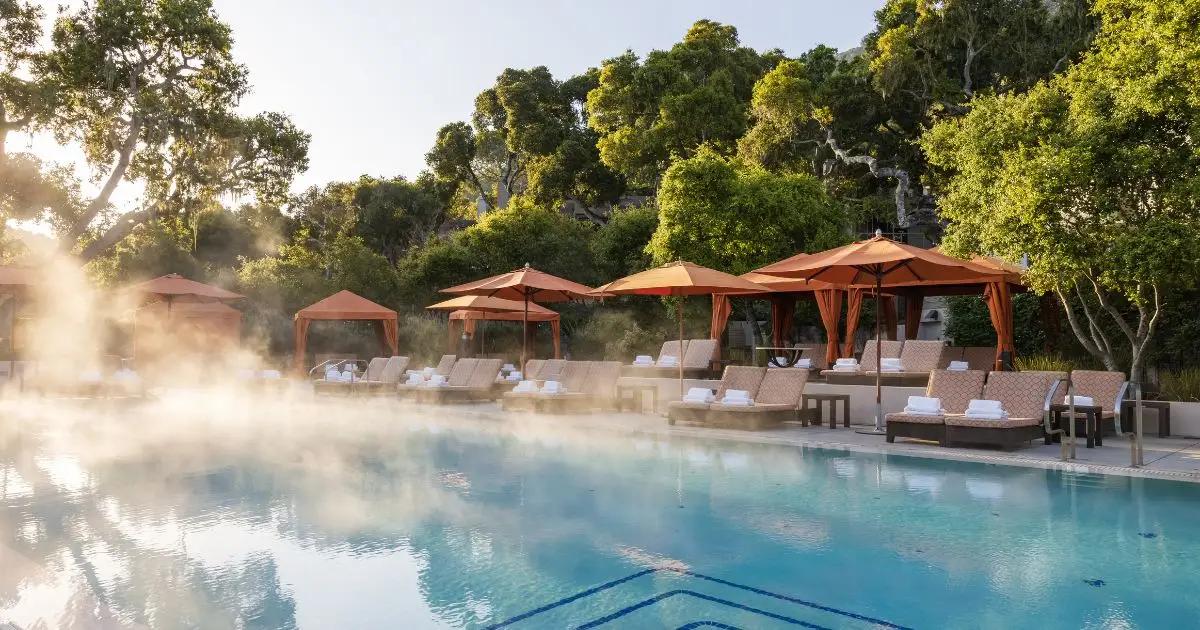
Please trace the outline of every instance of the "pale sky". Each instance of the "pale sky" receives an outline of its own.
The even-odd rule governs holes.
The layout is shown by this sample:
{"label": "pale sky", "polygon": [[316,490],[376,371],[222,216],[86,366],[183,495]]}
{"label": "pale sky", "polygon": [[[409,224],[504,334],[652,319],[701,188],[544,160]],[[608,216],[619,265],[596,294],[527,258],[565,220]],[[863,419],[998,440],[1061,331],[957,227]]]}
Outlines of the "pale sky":
{"label": "pale sky", "polygon": [[[309,171],[299,177],[293,189],[366,175],[416,177],[438,128],[451,121],[469,120],[475,96],[490,86],[505,67],[528,68],[543,64],[562,80],[633,48],[640,56],[653,49],[664,49],[679,41],[692,23],[702,17],[737,26],[743,44],[761,50],[780,48],[793,57],[820,43],[843,50],[857,46],[873,25],[873,14],[885,0],[609,0],[602,2],[555,0],[511,0],[502,3],[473,0],[213,0],[218,14],[234,30],[236,59],[249,67],[253,92],[243,102],[244,112],[283,111],[312,136]],[[8,150],[30,149],[53,161],[70,162],[82,158],[76,149],[55,146],[51,138],[12,135]],[[141,191],[125,182],[113,198],[118,207],[134,204]],[[48,16],[65,0],[41,0]]]}

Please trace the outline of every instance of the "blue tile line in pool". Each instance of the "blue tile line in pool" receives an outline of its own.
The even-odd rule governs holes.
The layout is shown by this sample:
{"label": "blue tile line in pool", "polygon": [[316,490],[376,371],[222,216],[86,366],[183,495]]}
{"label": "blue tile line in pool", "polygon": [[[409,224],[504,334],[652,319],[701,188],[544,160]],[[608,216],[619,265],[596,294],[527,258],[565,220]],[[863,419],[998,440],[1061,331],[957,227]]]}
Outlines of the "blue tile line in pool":
{"label": "blue tile line in pool", "polygon": [[716,628],[723,630],[743,630],[739,628],[719,622],[713,621],[695,621],[679,627],[675,630],[693,630],[697,628],[707,627]]}
{"label": "blue tile line in pool", "polygon": [[[657,567],[641,571],[594,587],[528,611],[484,628],[483,630],[497,630],[511,626],[519,622],[635,580],[641,577],[665,571],[715,583],[836,615],[872,624],[877,627],[904,630],[913,629],[895,623],[797,598],[784,595],[710,576],[672,567]],[[672,590],[634,604],[613,613],[578,626],[577,630],[594,628],[671,597],[685,595],[765,616],[787,623],[820,630],[824,627],[689,590]],[[739,630],[733,626],[713,621],[695,621],[682,626],[678,630],[706,627],[712,627]]]}

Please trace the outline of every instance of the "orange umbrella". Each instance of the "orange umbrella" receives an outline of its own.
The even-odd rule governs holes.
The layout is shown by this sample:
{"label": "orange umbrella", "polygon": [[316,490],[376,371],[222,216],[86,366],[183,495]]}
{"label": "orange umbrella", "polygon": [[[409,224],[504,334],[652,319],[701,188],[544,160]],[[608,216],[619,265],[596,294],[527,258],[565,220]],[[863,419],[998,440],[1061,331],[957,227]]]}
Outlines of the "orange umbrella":
{"label": "orange umbrella", "polygon": [[[882,286],[912,286],[941,282],[984,282],[1001,279],[1002,271],[888,239],[878,230],[875,237],[808,256],[796,257],[758,269],[760,273],[810,280],[818,279],[828,282],[845,285],[862,285],[870,282],[874,284],[877,314],[882,312],[881,304]],[[876,366],[876,411],[875,428],[869,433],[884,434],[881,398],[881,370]],[[882,317],[876,316],[877,357],[880,353]]]}
{"label": "orange umbrella", "polygon": [[179,297],[190,297],[202,301],[212,301],[223,302],[243,298],[244,296],[221,288],[185,278],[178,274],[168,274],[133,286],[128,289],[138,293],[157,296],[166,300],[168,316],[170,316],[172,302]]}
{"label": "orange umbrella", "polygon": [[[770,292],[765,287],[745,279],[688,262],[678,261],[632,275],[609,283],[595,290],[592,295],[642,295],[667,296],[683,298],[690,295],[707,295],[716,294],[739,295],[758,294]],[[677,304],[680,348],[683,342],[683,305],[681,299]],[[679,372],[680,394],[683,395],[683,362],[680,356]]]}
{"label": "orange umbrella", "polygon": [[[525,317],[523,321],[527,327],[528,321],[528,306],[530,301],[541,302],[558,302],[592,298],[592,288],[531,268],[527,263],[523,268],[481,280],[444,289],[440,292],[464,295],[473,295],[523,301]],[[527,357],[527,339],[523,339],[521,366],[524,373]]]}
{"label": "orange umbrella", "polygon": [[[492,314],[505,314],[510,316],[524,312],[524,302],[520,301],[477,295],[465,295],[436,303],[425,308],[429,310],[462,311],[482,315],[475,317],[464,315],[457,318],[465,321],[469,319],[497,320],[514,321],[516,317],[488,317]],[[558,317],[558,313],[535,304],[530,304],[527,313],[521,320],[545,321]],[[483,343],[481,336],[481,348]]]}

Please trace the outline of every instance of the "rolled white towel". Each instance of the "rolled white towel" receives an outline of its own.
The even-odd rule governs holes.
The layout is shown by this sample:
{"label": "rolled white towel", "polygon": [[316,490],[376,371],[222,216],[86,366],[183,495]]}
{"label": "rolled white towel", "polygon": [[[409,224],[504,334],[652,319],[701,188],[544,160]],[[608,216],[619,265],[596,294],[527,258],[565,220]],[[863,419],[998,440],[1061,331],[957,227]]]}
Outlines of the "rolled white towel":
{"label": "rolled white towel", "polygon": [[727,400],[751,400],[748,392],[744,390],[728,389],[730,390],[726,390],[725,395],[722,400],[723,402]]}
{"label": "rolled white towel", "polygon": [[964,361],[951,361],[947,369],[947,370],[952,371],[967,371],[969,368],[969,364]]}
{"label": "rolled white towel", "polygon": [[946,415],[944,409],[938,409],[934,410],[926,409],[915,409],[907,407],[903,409],[904,414],[915,415],[938,416]]}
{"label": "rolled white towel", "polygon": [[405,385],[410,386],[419,386],[423,384],[424,380],[419,372],[409,374]]}
{"label": "rolled white towel", "polygon": [[796,361],[795,367],[801,369],[811,369],[813,366],[812,359],[808,358],[803,358]]}
{"label": "rolled white towel", "polygon": [[[1095,406],[1093,398],[1085,396],[1079,396],[1077,395],[1073,397],[1075,406],[1084,406],[1086,407]],[[1065,396],[1063,404],[1070,405],[1072,397],[1070,396]]]}
{"label": "rolled white towel", "polygon": [[1002,407],[1001,402],[997,400],[975,399],[971,399],[968,404],[967,410],[986,411],[1002,411]]}
{"label": "rolled white towel", "polygon": [[445,376],[435,374],[428,380],[424,382],[423,386],[431,388],[444,387],[448,385],[448,383]]}
{"label": "rolled white towel", "polygon": [[914,409],[930,411],[936,411],[941,409],[941,399],[932,397],[914,396],[909,396],[906,409]]}
{"label": "rolled white towel", "polygon": [[968,409],[965,415],[967,418],[989,420],[1001,420],[1005,419],[1009,416],[1006,412],[999,410],[978,410]]}
{"label": "rolled white towel", "polygon": [[422,374],[425,380],[427,380],[436,374],[436,368],[432,367],[426,367],[422,369]]}
{"label": "rolled white towel", "polygon": [[903,372],[903,366],[899,358],[885,358],[880,361],[880,372]]}
{"label": "rolled white towel", "polygon": [[712,390],[707,388],[690,388],[687,393],[683,398],[683,402],[703,404],[711,404],[714,399],[714,394]]}
{"label": "rolled white towel", "polygon": [[522,372],[518,371],[511,371],[505,378],[509,381],[523,381],[523,376]]}
{"label": "rolled white towel", "polygon": [[655,362],[652,356],[646,355],[639,355],[635,357],[633,365],[638,366],[653,366]]}
{"label": "rolled white towel", "polygon": [[754,402],[752,399],[744,398],[734,398],[732,399],[727,396],[720,401],[721,406],[727,406],[750,407],[754,406]]}
{"label": "rolled white towel", "polygon": [[282,378],[282,373],[278,370],[264,370],[262,373],[262,377],[265,379],[278,379]]}
{"label": "rolled white towel", "polygon": [[665,355],[660,357],[657,364],[658,367],[679,367],[679,358],[674,356],[669,355]]}
{"label": "rolled white towel", "polygon": [[513,364],[509,364],[505,363],[501,368],[501,371],[508,372],[514,371],[516,368]]}
{"label": "rolled white towel", "polygon": [[835,363],[835,367],[840,366],[850,366],[857,367],[858,363],[857,359],[851,358],[838,358]]}
{"label": "rolled white towel", "polygon": [[854,372],[858,372],[858,364],[852,365],[835,365],[833,369],[834,371],[843,372],[848,372],[852,373]]}
{"label": "rolled white towel", "polygon": [[543,385],[541,393],[546,394],[560,394],[565,393],[565,390],[560,382],[556,381],[545,381]]}
{"label": "rolled white towel", "polygon": [[537,391],[536,382],[529,380],[521,380],[513,390],[513,392],[520,393],[533,393]]}
{"label": "rolled white towel", "polygon": [[118,370],[114,373],[113,378],[118,381],[138,381],[140,378],[136,371],[127,368],[123,368]]}

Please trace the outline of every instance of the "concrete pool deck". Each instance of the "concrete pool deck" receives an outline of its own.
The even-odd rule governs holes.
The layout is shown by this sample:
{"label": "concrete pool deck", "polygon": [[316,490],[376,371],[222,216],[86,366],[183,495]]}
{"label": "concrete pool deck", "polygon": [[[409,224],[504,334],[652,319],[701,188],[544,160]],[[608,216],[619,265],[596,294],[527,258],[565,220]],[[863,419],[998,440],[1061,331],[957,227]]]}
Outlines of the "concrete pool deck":
{"label": "concrete pool deck", "polygon": [[889,445],[884,437],[857,433],[855,427],[830,430],[826,425],[803,427],[798,423],[776,430],[754,432],[667,424],[665,416],[628,413],[585,413],[565,415],[504,412],[497,404],[452,409],[467,415],[502,420],[516,419],[560,427],[566,426],[661,436],[673,435],[745,442],[769,443],[900,456],[921,457],[1060,470],[1080,474],[1104,474],[1167,479],[1200,483],[1200,439],[1144,437],[1143,446],[1145,466],[1138,468],[1130,467],[1130,440],[1125,437],[1107,436],[1104,446],[1087,449],[1082,437],[1078,438],[1075,461],[1062,462],[1060,444],[1045,445],[1040,439],[1025,447],[1010,452],[993,448],[941,447],[932,443],[899,440]]}

